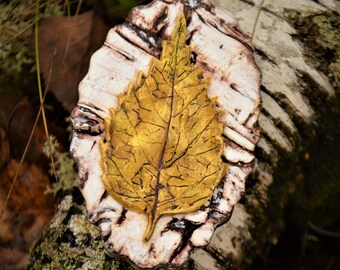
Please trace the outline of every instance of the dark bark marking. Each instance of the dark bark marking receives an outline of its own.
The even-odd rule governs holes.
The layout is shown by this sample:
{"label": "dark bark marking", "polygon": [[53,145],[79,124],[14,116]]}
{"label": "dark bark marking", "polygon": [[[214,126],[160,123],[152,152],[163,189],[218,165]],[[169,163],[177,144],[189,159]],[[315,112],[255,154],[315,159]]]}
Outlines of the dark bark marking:
{"label": "dark bark marking", "polygon": [[112,233],[112,231],[110,228],[109,231],[107,234],[103,235],[103,241],[106,242],[110,237]]}
{"label": "dark bark marking", "polygon": [[233,210],[225,214],[220,212],[216,210],[212,210],[208,215],[208,219],[213,219],[214,221],[214,229],[216,229],[222,225],[228,222],[230,219],[232,215]]}
{"label": "dark bark marking", "polygon": [[106,198],[108,197],[108,194],[106,190],[105,190],[102,196],[101,195],[100,203]]}
{"label": "dark bark marking", "polygon": [[[244,97],[249,99],[254,102],[254,99],[248,95],[247,95],[241,91],[237,89],[237,85],[235,83],[231,83],[230,86],[231,89],[237,92]],[[228,82],[229,81],[225,80],[224,81]],[[223,79],[222,77],[221,80],[223,80]]]}
{"label": "dark bark marking", "polygon": [[[138,44],[131,40],[122,33],[117,29],[116,28],[116,33],[123,39],[127,42],[131,44],[148,54],[149,55],[154,56],[156,55],[154,55],[150,52],[145,49]],[[138,35],[137,32],[136,34]]]}
{"label": "dark bark marking", "polygon": [[[132,56],[121,50],[119,50],[116,48],[115,47],[114,50],[114,51],[120,55],[126,60],[132,62],[136,61],[134,60],[136,59]],[[111,48],[111,47],[104,43],[104,46],[108,47],[108,48],[113,49],[113,48]]]}
{"label": "dark bark marking", "polygon": [[272,64],[274,65],[278,65],[275,60],[274,60],[269,56],[268,56],[266,52],[263,51],[258,48],[256,48],[255,51],[255,53]]}
{"label": "dark bark marking", "polygon": [[123,223],[126,218],[126,216],[127,210],[124,206],[123,209],[119,218],[116,223],[119,225],[121,225]]}
{"label": "dark bark marking", "polygon": [[84,188],[84,186],[88,179],[89,172],[87,170],[83,175],[83,176],[78,179],[77,183],[79,188],[82,189]]}
{"label": "dark bark marking", "polygon": [[158,255],[156,251],[155,252],[155,247],[153,243],[150,245],[150,247],[149,251],[148,251],[150,255],[154,258],[157,258],[157,254]]}
{"label": "dark bark marking", "polygon": [[98,141],[94,141],[91,147],[91,151],[92,151],[97,142]]}
{"label": "dark bark marking", "polygon": [[[235,31],[240,35],[234,34],[235,30],[234,28],[227,25],[224,20],[221,20],[221,27],[222,29],[213,23],[207,22],[201,15],[196,12],[196,13],[199,18],[204,24],[209,25],[211,26],[224,35],[236,40],[239,42],[246,48],[250,51],[253,52],[254,50],[254,48],[249,45],[249,44],[245,42],[245,40],[249,40],[239,31]],[[231,33],[227,33],[227,31],[223,29],[223,26],[227,27]],[[244,39],[244,40],[240,37],[241,35]],[[213,13],[210,14],[214,15]]]}
{"label": "dark bark marking", "polygon": [[[202,224],[195,224],[191,222],[184,219],[180,220],[183,221],[185,225],[184,224],[184,229],[178,230],[175,231],[180,231],[182,234],[181,241],[178,246],[175,250],[170,258],[169,262],[172,263],[172,261],[176,258],[177,254],[178,256],[189,243],[190,246],[190,241],[189,241],[194,231],[196,230],[204,224],[200,223]],[[167,227],[168,228],[170,229],[172,224],[171,225],[171,221]],[[177,219],[173,219],[174,222]]]}
{"label": "dark bark marking", "polygon": [[94,136],[98,135],[102,133],[104,128],[103,120],[104,119],[91,110],[87,108],[85,108],[81,106],[77,106],[72,112],[71,114],[71,118],[73,126],[73,131],[77,133],[84,134],[86,134]]}
{"label": "dark bark marking", "polygon": [[[156,30],[154,34],[153,32],[148,29],[144,29],[136,25],[131,22],[126,21],[123,25],[134,31],[139,37],[149,45],[150,50],[152,50],[156,49],[160,50],[160,48],[155,48],[155,46],[150,42],[149,37],[154,38],[155,41],[157,36],[156,34]],[[141,32],[144,32],[146,36],[142,35],[141,36]]]}
{"label": "dark bark marking", "polygon": [[93,224],[98,227],[99,225],[103,223],[107,223],[111,222],[111,219],[109,218],[101,218],[97,220],[93,223]]}

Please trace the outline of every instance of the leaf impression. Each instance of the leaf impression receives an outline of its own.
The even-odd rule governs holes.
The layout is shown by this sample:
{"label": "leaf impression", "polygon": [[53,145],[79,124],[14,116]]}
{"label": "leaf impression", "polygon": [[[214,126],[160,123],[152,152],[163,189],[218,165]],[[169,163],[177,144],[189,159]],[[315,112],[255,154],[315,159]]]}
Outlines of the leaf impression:
{"label": "leaf impression", "polygon": [[224,124],[219,121],[220,113],[217,109],[214,101],[210,100],[207,95],[207,90],[209,79],[203,78],[201,68],[190,63],[190,47],[186,45],[186,23],[184,14],[181,14],[170,40],[162,41],[162,51],[160,59],[153,59],[148,75],[139,72],[136,83],[129,84],[128,92],[119,96],[119,106],[115,109],[110,109],[110,118],[105,119],[105,140],[101,142],[100,148],[101,154],[102,180],[107,191],[110,195],[127,209],[145,213],[148,219],[148,225],[143,237],[145,242],[151,237],[158,219],[163,215],[187,213],[197,210],[211,198],[213,191],[225,174],[227,166],[221,159],[224,146],[222,135]]}

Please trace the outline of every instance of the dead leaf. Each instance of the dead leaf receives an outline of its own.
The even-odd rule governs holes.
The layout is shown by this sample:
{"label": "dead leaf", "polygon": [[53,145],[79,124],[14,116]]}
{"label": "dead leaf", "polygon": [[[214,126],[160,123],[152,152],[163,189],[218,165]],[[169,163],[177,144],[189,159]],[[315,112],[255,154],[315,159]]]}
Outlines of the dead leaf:
{"label": "dead leaf", "polygon": [[220,115],[213,101],[209,99],[207,95],[208,79],[202,79],[202,69],[198,66],[193,66],[190,62],[190,48],[186,44],[186,23],[183,13],[176,26],[171,40],[163,42],[163,47],[161,59],[154,59],[147,76],[139,72],[136,84],[130,84],[127,94],[119,96],[120,104],[118,110],[111,109],[111,119],[105,119],[105,134],[106,142],[101,142],[103,181],[107,191],[115,199],[128,209],[146,213],[148,220],[148,226],[144,234],[144,240],[148,241],[152,235],[156,222],[162,215],[169,214],[188,213],[198,209],[209,200],[225,172],[226,167],[221,158],[224,147],[222,133],[224,126],[219,120]]}
{"label": "dead leaf", "polygon": [[[38,109],[29,102],[27,98],[13,96],[2,94],[0,101],[0,127],[2,127],[6,133],[6,137],[8,140],[11,158],[14,158],[20,160],[28,141],[38,113]],[[48,166],[48,160],[42,152],[46,139],[43,123],[40,119],[34,132],[32,140],[29,146],[25,160],[31,163]],[[66,131],[60,128],[53,122],[49,120],[48,124],[50,132],[56,136],[60,142],[65,140],[59,139],[65,137]]]}
{"label": "dead leaf", "polygon": [[78,99],[78,87],[79,83],[86,74],[89,64],[90,58],[94,51],[98,49],[103,43],[109,28],[98,15],[92,11],[71,17],[62,16],[43,19],[39,27],[39,50],[41,71],[45,79],[49,78],[50,70],[52,70],[51,76],[49,81],[48,90],[52,91],[60,102],[63,104],[64,108],[70,112],[76,104]]}
{"label": "dead leaf", "polygon": [[[45,195],[44,192],[49,184],[49,180],[47,175],[38,165],[29,165],[24,163],[22,167],[16,184],[2,215],[0,219],[0,265],[5,269],[24,269],[28,259],[29,252],[33,245],[40,237],[43,229],[53,216],[54,210],[54,200],[52,195]],[[7,196],[15,174],[19,165],[18,161],[12,159],[7,166],[0,171],[0,209],[3,209]]]}
{"label": "dead leaf", "polygon": [[[24,98],[7,95],[2,94],[0,98],[0,125],[6,132],[10,148],[11,157],[20,160],[26,146],[37,115],[37,110],[28,102],[27,98]],[[48,165],[48,159],[43,155],[42,151],[46,138],[44,128],[42,122],[40,121],[37,126],[26,156],[26,161],[35,163]],[[54,124],[49,123],[50,131],[55,134],[56,129]]]}
{"label": "dead leaf", "polygon": [[[27,98],[12,96],[2,94],[0,101],[0,124],[5,130],[9,142],[11,157],[20,160],[27,143],[37,115],[37,110],[29,102]],[[42,123],[40,121],[35,131],[33,139],[27,153],[26,160],[40,164],[44,161],[47,165],[47,159],[44,158],[42,151],[46,138]]]}

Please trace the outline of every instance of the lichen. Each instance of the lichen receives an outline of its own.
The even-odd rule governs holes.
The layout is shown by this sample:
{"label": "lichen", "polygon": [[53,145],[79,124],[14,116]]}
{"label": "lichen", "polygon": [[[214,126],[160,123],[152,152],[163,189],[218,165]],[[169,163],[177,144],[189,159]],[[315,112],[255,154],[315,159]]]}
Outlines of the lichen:
{"label": "lichen", "polygon": [[44,269],[97,269],[99,270],[112,269],[132,270],[133,269],[129,264],[118,259],[111,258],[107,256],[104,247],[104,243],[99,233],[98,229],[87,220],[85,206],[81,203],[75,202],[74,198],[81,197],[75,189],[72,195],[66,196],[59,205],[58,210],[50,225],[44,230],[42,239],[34,248],[31,253],[30,263],[26,269],[35,269],[39,270]]}
{"label": "lichen", "polygon": [[69,225],[72,232],[76,237],[76,240],[78,244],[84,243],[87,238],[89,234],[91,238],[99,238],[100,234],[98,230],[96,229],[89,223],[87,218],[83,215],[74,215],[76,216],[72,216],[69,222]]}
{"label": "lichen", "polygon": [[312,13],[308,12],[303,14],[294,10],[285,9],[285,16],[297,31],[295,38],[300,40],[304,48],[305,55],[310,64],[321,71],[327,76],[329,77],[331,82],[334,87],[339,89],[340,85],[340,21],[337,15],[328,11],[324,11],[316,13]]}
{"label": "lichen", "polygon": [[50,188],[45,192],[56,194],[59,190],[64,191],[69,190],[74,187],[77,174],[75,167],[75,161],[70,157],[68,152],[61,152],[57,149],[59,149],[59,143],[54,136],[50,136],[43,149],[44,154],[49,158],[53,157],[53,161],[50,165],[51,167],[50,171],[49,171],[51,175],[55,176],[57,182],[53,183],[51,188]]}
{"label": "lichen", "polygon": [[[70,193],[63,198],[53,219],[48,227],[44,231],[41,239],[31,251],[29,263],[27,267],[28,270],[49,270],[62,269],[69,270],[73,269],[92,270],[133,270],[134,268],[127,262],[119,257],[113,258],[107,255],[103,241],[98,229],[92,224],[88,220],[86,216],[86,210],[83,199],[78,190],[74,188]],[[184,270],[193,269],[191,261],[179,269]],[[158,270],[166,270],[170,269],[174,270],[174,268],[163,267]]]}

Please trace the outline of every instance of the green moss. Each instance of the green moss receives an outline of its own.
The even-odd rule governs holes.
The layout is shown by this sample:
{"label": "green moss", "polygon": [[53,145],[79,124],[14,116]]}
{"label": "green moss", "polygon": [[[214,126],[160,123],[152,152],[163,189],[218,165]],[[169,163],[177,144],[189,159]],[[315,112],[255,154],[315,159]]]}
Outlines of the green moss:
{"label": "green moss", "polygon": [[297,31],[295,37],[301,41],[304,48],[306,58],[311,60],[309,62],[331,79],[331,82],[335,88],[340,88],[340,21],[337,15],[336,15],[331,12],[310,13],[302,14],[294,10],[287,10],[285,12],[286,17]]}
{"label": "green moss", "polygon": [[78,204],[73,201],[73,196],[68,195],[62,201],[54,218],[51,223],[44,231],[42,241],[37,244],[32,251],[30,261],[27,269],[35,269],[39,270],[44,269],[99,269],[97,270],[116,269],[129,270],[133,269],[129,264],[118,259],[111,258],[106,255],[103,242],[98,229],[87,220],[85,212],[85,208],[82,204]]}
{"label": "green moss", "polygon": [[[102,270],[133,270],[134,268],[126,261],[117,257],[113,258],[107,255],[105,250],[104,243],[98,229],[88,221],[86,214],[86,210],[82,200],[78,201],[81,196],[78,190],[74,189],[70,195],[66,195],[60,203],[56,214],[48,227],[44,230],[41,242],[38,242],[31,252],[30,260],[27,269],[32,270],[48,270],[63,269],[67,270],[76,269],[93,270],[91,269]],[[178,269],[182,270],[193,269],[192,260]],[[176,269],[172,268],[163,267],[158,270]]]}
{"label": "green moss", "polygon": [[[43,150],[44,154],[49,158],[53,155],[53,165],[51,164],[50,174],[56,177],[57,182],[53,183],[51,188],[49,188],[46,192],[55,194],[59,191],[64,191],[72,189],[74,187],[77,174],[75,167],[75,161],[70,157],[68,152],[61,152],[58,150],[59,146],[59,143],[54,136],[50,136],[48,141],[45,144]],[[54,170],[53,168],[54,165]]]}
{"label": "green moss", "polygon": [[331,63],[329,66],[329,74],[328,74],[331,79],[332,79],[333,83],[333,84],[336,88],[340,88],[340,58],[338,57],[336,61]]}

